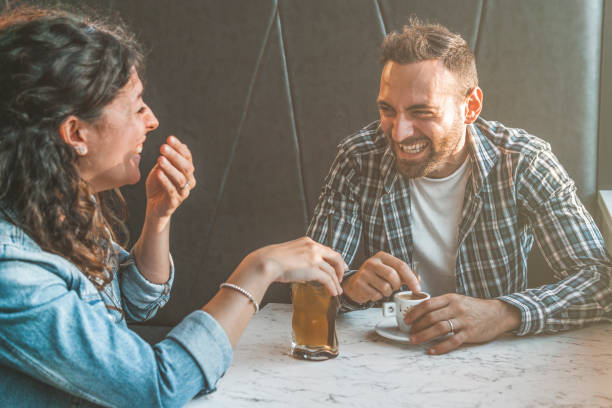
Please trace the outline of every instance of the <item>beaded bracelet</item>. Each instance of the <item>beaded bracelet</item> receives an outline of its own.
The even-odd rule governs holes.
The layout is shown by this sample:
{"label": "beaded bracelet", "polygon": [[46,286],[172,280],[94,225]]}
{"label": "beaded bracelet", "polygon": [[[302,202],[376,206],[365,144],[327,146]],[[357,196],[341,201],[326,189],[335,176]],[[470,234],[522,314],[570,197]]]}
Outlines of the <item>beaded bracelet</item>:
{"label": "beaded bracelet", "polygon": [[235,290],[239,292],[249,298],[250,302],[251,301],[255,308],[255,312],[256,314],[259,310],[259,305],[258,303],[250,292],[243,288],[234,284],[228,283],[222,283],[219,288],[227,287]]}

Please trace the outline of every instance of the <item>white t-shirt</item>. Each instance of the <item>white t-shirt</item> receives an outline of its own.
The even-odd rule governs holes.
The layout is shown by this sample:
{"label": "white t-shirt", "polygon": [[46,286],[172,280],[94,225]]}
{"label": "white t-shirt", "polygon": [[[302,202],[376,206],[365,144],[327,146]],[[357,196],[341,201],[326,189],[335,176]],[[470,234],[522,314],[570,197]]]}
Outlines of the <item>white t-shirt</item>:
{"label": "white t-shirt", "polygon": [[411,199],[412,233],[414,245],[414,260],[419,262],[418,272],[421,276],[421,289],[433,296],[456,292],[455,272],[458,243],[458,230],[461,219],[465,189],[471,170],[471,164],[469,156],[462,165],[452,174],[444,178],[438,179],[423,177],[409,180]]}

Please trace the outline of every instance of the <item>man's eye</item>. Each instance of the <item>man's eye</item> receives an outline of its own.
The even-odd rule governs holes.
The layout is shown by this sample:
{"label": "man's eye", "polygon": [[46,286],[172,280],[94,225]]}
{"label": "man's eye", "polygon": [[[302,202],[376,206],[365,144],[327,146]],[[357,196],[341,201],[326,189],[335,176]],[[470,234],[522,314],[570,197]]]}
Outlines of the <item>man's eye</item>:
{"label": "man's eye", "polygon": [[393,109],[390,108],[386,106],[379,106],[379,109],[382,113],[387,114],[393,114]]}

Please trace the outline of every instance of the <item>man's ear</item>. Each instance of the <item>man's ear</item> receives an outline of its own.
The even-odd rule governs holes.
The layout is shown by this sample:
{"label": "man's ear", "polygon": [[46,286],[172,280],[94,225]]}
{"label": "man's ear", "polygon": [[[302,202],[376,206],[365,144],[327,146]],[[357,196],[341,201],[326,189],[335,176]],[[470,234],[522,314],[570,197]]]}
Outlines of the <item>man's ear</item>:
{"label": "man's ear", "polygon": [[477,118],[482,110],[483,102],[483,92],[479,87],[475,87],[468,95],[466,99],[465,114],[465,124],[470,124],[474,122]]}
{"label": "man's ear", "polygon": [[82,121],[72,114],[62,122],[59,127],[59,133],[63,140],[74,149],[79,156],[86,156],[88,152],[87,140],[84,136]]}

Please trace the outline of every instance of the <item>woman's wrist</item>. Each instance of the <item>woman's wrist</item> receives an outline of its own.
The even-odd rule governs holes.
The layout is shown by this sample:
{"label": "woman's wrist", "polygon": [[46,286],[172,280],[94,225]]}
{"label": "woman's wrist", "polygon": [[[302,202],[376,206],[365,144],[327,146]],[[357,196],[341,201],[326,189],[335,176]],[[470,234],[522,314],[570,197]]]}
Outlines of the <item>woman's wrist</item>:
{"label": "woman's wrist", "polygon": [[147,231],[151,233],[160,234],[164,232],[169,232],[171,216],[165,216],[161,217],[153,214],[151,211],[147,210],[145,214],[144,224],[143,227],[143,231],[147,230]]}
{"label": "woman's wrist", "polygon": [[136,264],[141,274],[151,282],[158,284],[167,282],[169,278],[170,274],[169,241],[170,217],[161,217],[154,216],[147,211],[140,237],[134,245],[134,255]]}
{"label": "woman's wrist", "polygon": [[269,285],[279,278],[282,269],[277,261],[264,256],[260,249],[248,255],[247,259],[250,271],[250,275],[256,276],[258,281],[262,281]]}

